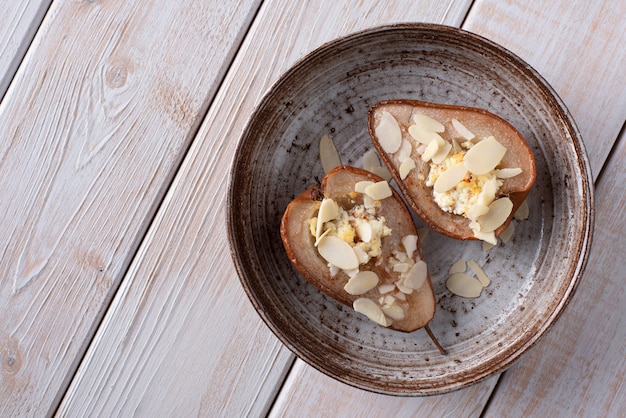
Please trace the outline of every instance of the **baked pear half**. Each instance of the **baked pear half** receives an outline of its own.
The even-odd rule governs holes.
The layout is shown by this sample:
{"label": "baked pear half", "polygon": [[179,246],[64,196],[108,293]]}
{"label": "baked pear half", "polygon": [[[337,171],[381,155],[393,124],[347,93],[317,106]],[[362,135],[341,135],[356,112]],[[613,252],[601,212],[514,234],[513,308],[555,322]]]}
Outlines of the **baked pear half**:
{"label": "baked pear half", "polygon": [[372,173],[355,167],[339,166],[329,172],[320,183],[310,187],[290,202],[283,215],[280,231],[287,255],[297,270],[314,286],[336,300],[353,308],[381,326],[399,331],[411,332],[428,325],[435,313],[435,300],[431,283],[410,211],[396,191],[385,180]]}
{"label": "baked pear half", "polygon": [[410,206],[420,218],[436,231],[453,238],[465,240],[479,239],[495,244],[499,235],[506,229],[516,211],[525,200],[535,181],[536,171],[533,154],[524,138],[510,123],[483,109],[406,100],[382,101],[371,108],[368,116],[369,132],[375,147]]}

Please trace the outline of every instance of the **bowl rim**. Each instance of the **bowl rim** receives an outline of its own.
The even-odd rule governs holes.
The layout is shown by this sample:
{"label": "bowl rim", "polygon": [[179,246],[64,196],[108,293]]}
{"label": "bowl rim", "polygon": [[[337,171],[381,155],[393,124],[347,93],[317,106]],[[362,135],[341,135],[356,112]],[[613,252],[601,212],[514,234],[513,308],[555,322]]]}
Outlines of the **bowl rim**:
{"label": "bowl rim", "polygon": [[[553,327],[572,298],[582,278],[588,260],[592,242],[595,218],[593,177],[586,149],[579,130],[568,108],[553,87],[531,66],[524,60],[503,46],[480,35],[457,27],[433,23],[409,22],[378,25],[341,36],[326,42],[315,48],[297,60],[273,82],[253,109],[239,138],[235,152],[231,161],[227,193],[226,212],[227,234],[231,256],[240,282],[247,296],[257,313],[278,339],[298,358],[322,373],[350,386],[376,393],[395,396],[428,396],[451,392],[477,383],[504,371],[537,343]],[[238,163],[244,151],[245,141],[255,120],[283,84],[295,76],[308,61],[334,47],[362,37],[407,30],[422,32],[432,32],[433,36],[443,33],[468,39],[494,51],[508,62],[513,64],[528,75],[554,103],[569,134],[569,138],[575,150],[575,165],[582,175],[581,183],[583,188],[581,203],[583,218],[582,239],[578,248],[576,262],[565,293],[550,315],[546,316],[538,330],[520,345],[512,347],[512,352],[505,351],[485,367],[471,369],[466,378],[444,386],[435,386],[424,389],[404,391],[377,385],[375,381],[366,382],[352,380],[348,377],[332,373],[332,369],[320,364],[304,352],[275,324],[273,319],[261,306],[248,282],[249,278],[245,266],[237,255],[239,248],[234,208],[236,207],[236,188],[238,177]]]}

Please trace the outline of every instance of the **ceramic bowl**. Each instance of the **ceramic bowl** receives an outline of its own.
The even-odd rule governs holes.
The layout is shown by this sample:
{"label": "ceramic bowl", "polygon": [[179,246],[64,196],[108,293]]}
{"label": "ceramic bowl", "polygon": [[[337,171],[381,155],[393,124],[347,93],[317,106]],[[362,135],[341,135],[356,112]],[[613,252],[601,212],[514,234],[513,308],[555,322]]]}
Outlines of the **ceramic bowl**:
{"label": "ceramic bowl", "polygon": [[[408,24],[374,28],[332,41],[311,52],[282,75],[257,106],[241,138],[233,161],[228,196],[227,222],[232,255],[243,287],[257,311],[276,336],[300,358],[329,376],[359,388],[392,395],[432,395],[462,388],[506,369],[540,339],[561,315],[577,286],[587,259],[593,226],[592,178],[582,139],[566,107],[545,80],[525,62],[498,44],[457,28],[428,24]],[[536,159],[537,181],[527,200],[530,210],[529,219],[515,222],[514,238],[485,252],[479,241],[459,241],[430,232],[422,243],[437,300],[437,312],[429,325],[449,354],[440,354],[423,329],[407,334],[382,328],[315,289],[293,268],[284,251],[278,227],[288,202],[324,175],[319,157],[319,140],[325,133],[333,139],[344,164],[360,166],[363,154],[373,146],[367,131],[367,111],[380,100],[411,99],[483,108],[509,121],[527,139]],[[451,294],[444,285],[451,265],[460,258],[476,260],[492,281],[479,298],[467,299]]]}

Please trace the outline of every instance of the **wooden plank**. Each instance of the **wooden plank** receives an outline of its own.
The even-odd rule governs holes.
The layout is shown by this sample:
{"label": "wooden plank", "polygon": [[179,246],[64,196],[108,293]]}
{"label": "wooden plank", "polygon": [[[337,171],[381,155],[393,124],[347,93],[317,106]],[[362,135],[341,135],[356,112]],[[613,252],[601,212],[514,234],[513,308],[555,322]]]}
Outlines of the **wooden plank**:
{"label": "wooden plank", "polygon": [[616,2],[605,0],[585,2],[574,2],[563,0],[534,2],[486,0],[476,0],[465,23],[464,28],[482,35],[506,47],[528,62],[552,85],[569,109],[577,123],[587,148],[594,177],[598,175],[624,122],[626,111],[626,72],[622,70],[626,65],[626,32],[623,27],[626,14],[626,1]]}
{"label": "wooden plank", "polygon": [[[265,91],[289,65],[312,49],[337,36],[378,24],[418,19],[460,23],[467,3],[417,2],[400,6],[395,2],[353,3],[348,7],[341,2],[297,2],[274,0],[264,3],[173,184],[148,234],[68,391],[59,411],[63,415],[160,415],[174,412],[178,415],[228,416],[261,415],[268,410],[293,358],[255,314],[240,285],[228,252],[224,216],[228,170],[238,139],[249,116]],[[308,397],[308,392],[297,396]]]}
{"label": "wooden plank", "polygon": [[1,0],[0,3],[0,37],[0,100],[4,95],[36,32],[52,0],[29,0],[17,1]]}
{"label": "wooden plank", "polygon": [[138,3],[115,0],[104,2],[54,2],[0,107],[0,244],[0,358],[2,362],[0,382],[0,416],[41,415],[54,410],[66,388],[141,239],[192,138],[257,7],[254,1]]}
{"label": "wooden plank", "polygon": [[624,284],[624,249],[626,245],[626,227],[624,221],[624,209],[626,205],[626,172],[623,167],[626,156],[626,133],[623,133],[597,185],[596,194],[596,224],[592,249],[585,274],[570,304],[554,327],[537,346],[503,375],[495,393],[494,399],[485,413],[490,417],[513,416],[626,417],[626,355],[624,347],[626,340],[626,288]]}
{"label": "wooden plank", "polygon": [[308,366],[298,359],[271,411],[269,417],[310,416],[347,417],[425,417],[429,416],[472,417],[479,416],[490,395],[492,390],[498,379],[498,375],[472,386],[448,394],[431,396],[426,398],[414,397],[397,397],[377,394],[352,388],[333,379]]}

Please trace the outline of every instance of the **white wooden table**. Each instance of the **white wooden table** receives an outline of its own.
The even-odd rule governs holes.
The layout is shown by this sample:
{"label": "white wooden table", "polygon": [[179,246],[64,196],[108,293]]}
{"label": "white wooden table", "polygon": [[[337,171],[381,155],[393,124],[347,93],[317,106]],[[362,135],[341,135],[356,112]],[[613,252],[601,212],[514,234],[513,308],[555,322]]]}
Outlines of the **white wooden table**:
{"label": "white wooden table", "polygon": [[[624,225],[626,198],[626,1],[601,0],[540,0],[290,1],[286,0],[156,1],[0,0],[0,215],[0,416],[360,416],[479,416],[626,417],[626,229]],[[535,348],[505,372],[464,390],[427,398],[390,397],[358,390],[337,382],[295,358],[264,325],[242,290],[229,254],[225,222],[225,201],[229,167],[239,137],[251,112],[269,86],[297,59],[328,40],[376,25],[411,21],[433,22],[462,27],[504,45],[530,63],[552,84],[572,113],[582,133],[593,169],[596,191],[596,221],[593,247],[583,279],[565,314]]]}

